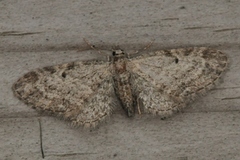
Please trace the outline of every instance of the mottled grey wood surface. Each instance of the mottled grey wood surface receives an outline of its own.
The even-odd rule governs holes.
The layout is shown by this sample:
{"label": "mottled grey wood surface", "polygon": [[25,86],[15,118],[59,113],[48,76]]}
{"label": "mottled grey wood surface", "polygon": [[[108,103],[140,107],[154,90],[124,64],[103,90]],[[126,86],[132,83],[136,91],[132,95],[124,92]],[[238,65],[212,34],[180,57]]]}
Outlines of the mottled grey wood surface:
{"label": "mottled grey wood surface", "polygon": [[[172,0],[164,1],[136,1],[132,0],[116,1],[67,1],[27,0],[23,1],[9,0],[1,0],[0,5],[0,105],[0,159],[8,160],[23,159],[42,159],[40,147],[40,138],[39,119],[42,125],[42,140],[45,159],[54,160],[77,159],[172,159],[180,160],[205,159],[239,159],[240,140],[239,136],[240,130],[240,50],[239,46],[240,38],[240,2],[236,0],[209,0],[177,1]],[[102,56],[95,52],[77,52],[77,50],[84,50],[88,47],[81,38],[86,38],[94,45],[111,51],[111,46],[118,45],[125,50],[136,50],[154,40],[154,45],[149,49],[159,49],[196,46],[207,46],[219,49],[226,53],[230,61],[229,68],[219,85],[213,90],[193,103],[183,112],[163,121],[159,118],[146,115],[137,116],[132,119],[127,118],[121,108],[108,120],[97,128],[93,130],[78,128],[73,128],[66,122],[50,116],[40,114],[24,104],[12,95],[11,86],[18,78],[32,69],[74,60],[89,59]]]}

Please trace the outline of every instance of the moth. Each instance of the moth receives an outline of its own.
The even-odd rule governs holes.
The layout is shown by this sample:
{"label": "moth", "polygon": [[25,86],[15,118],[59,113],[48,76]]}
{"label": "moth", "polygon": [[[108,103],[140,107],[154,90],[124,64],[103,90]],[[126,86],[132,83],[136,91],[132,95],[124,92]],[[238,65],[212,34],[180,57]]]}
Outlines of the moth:
{"label": "moth", "polygon": [[188,103],[193,101],[199,95],[203,94],[214,86],[226,68],[228,63],[228,59],[226,55],[220,51],[204,47],[193,47],[191,48],[185,48],[154,51],[130,57],[122,49],[114,50],[108,61],[100,60],[77,61],[36,69],[26,74],[15,82],[12,88],[15,96],[27,104],[32,106],[38,110],[48,112],[70,121],[74,125],[79,126],[92,127],[96,126],[113,112],[118,106],[116,102],[119,101],[129,118],[136,114],[145,113],[150,113],[165,118],[183,109]]}

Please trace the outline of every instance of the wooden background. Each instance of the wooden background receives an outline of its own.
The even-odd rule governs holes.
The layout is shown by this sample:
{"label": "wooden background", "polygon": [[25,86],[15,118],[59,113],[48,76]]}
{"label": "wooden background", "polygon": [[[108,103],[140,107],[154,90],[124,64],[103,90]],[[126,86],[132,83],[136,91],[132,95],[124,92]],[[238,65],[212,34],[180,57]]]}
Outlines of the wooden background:
{"label": "wooden background", "polygon": [[[95,0],[89,1],[65,0],[27,0],[23,1],[11,0],[1,0],[0,5],[0,118],[0,159],[7,160],[32,159],[42,159],[40,147],[40,133],[39,120],[42,126],[42,142],[45,159],[53,160],[78,159],[137,159],[160,159],[193,160],[206,159],[213,160],[240,159],[240,71],[240,49],[239,45],[240,23],[240,0],[194,0],[190,1],[184,0],[143,0],[101,1]],[[118,45],[126,51],[135,50],[154,40],[153,48],[159,49],[196,46],[207,46],[219,49],[227,54],[230,62],[229,67],[219,85],[205,96],[198,99],[181,113],[163,121],[159,118],[146,115],[137,116],[132,119],[127,118],[121,108],[108,120],[97,128],[92,130],[71,127],[69,123],[47,115],[41,115],[14,97],[11,88],[12,84],[21,76],[31,70],[37,68],[71,61],[101,57],[98,53],[85,51],[87,47],[82,38],[87,38],[93,45],[111,50],[111,46]]]}

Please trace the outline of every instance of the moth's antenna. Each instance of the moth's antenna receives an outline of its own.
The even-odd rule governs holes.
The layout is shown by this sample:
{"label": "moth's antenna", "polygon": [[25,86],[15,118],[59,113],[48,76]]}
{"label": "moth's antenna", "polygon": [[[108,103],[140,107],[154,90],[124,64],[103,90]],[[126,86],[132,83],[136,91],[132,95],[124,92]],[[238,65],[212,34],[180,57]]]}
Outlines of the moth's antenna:
{"label": "moth's antenna", "polygon": [[138,50],[137,50],[134,52],[133,53],[129,53],[128,56],[129,58],[129,55],[134,54],[136,54],[145,50],[146,50],[151,47],[153,43],[155,40],[152,41],[142,48]]}
{"label": "moth's antenna", "polygon": [[[91,44],[87,39],[83,38],[84,42],[89,46],[90,46],[90,48],[96,51],[100,54],[104,54],[102,52],[93,45],[91,45]],[[107,60],[110,61],[110,57],[108,56],[107,55]]]}
{"label": "moth's antenna", "polygon": [[139,50],[138,50],[134,53],[138,53],[139,51],[143,51],[151,47],[154,41],[152,41],[149,43],[144,47]]}
{"label": "moth's antenna", "polygon": [[87,40],[88,39],[83,38],[84,41],[91,49],[95,50],[100,54],[101,54],[103,53],[99,50]]}
{"label": "moth's antenna", "polygon": [[112,47],[112,51],[116,50],[121,49],[119,45],[115,45]]}

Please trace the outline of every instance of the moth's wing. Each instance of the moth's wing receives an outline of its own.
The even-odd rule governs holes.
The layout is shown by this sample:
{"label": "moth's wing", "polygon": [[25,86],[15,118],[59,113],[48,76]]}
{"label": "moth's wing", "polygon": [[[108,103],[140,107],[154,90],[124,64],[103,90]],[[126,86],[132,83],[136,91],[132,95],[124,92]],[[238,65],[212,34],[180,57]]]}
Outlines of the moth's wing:
{"label": "moth's wing", "polygon": [[184,103],[180,102],[174,98],[169,96],[170,95],[166,94],[160,89],[155,86],[147,79],[137,73],[132,73],[131,76],[130,80],[134,97],[136,106],[134,107],[137,108],[139,114],[142,112],[147,113],[151,113],[156,115],[160,115],[163,118],[170,116],[172,113],[177,111],[184,106]]}
{"label": "moth's wing", "polygon": [[128,69],[132,72],[131,81],[133,88],[133,92],[137,99],[138,105],[142,103],[144,111],[165,116],[172,114],[172,112],[179,110],[185,106],[189,102],[195,99],[196,95],[205,93],[208,90],[213,87],[225,69],[226,69],[228,60],[225,54],[219,51],[203,47],[195,48],[162,50],[142,55],[142,56],[131,59],[128,64]]}
{"label": "moth's wing", "polygon": [[27,104],[31,105],[36,109],[42,111],[46,111],[62,117],[71,121],[74,125],[95,126],[106,117],[110,115],[115,103],[116,98],[115,96],[111,74],[111,64],[101,61],[93,61],[85,61],[73,62],[44,68],[33,71],[26,74],[17,81],[13,86],[13,90],[16,96]]}

